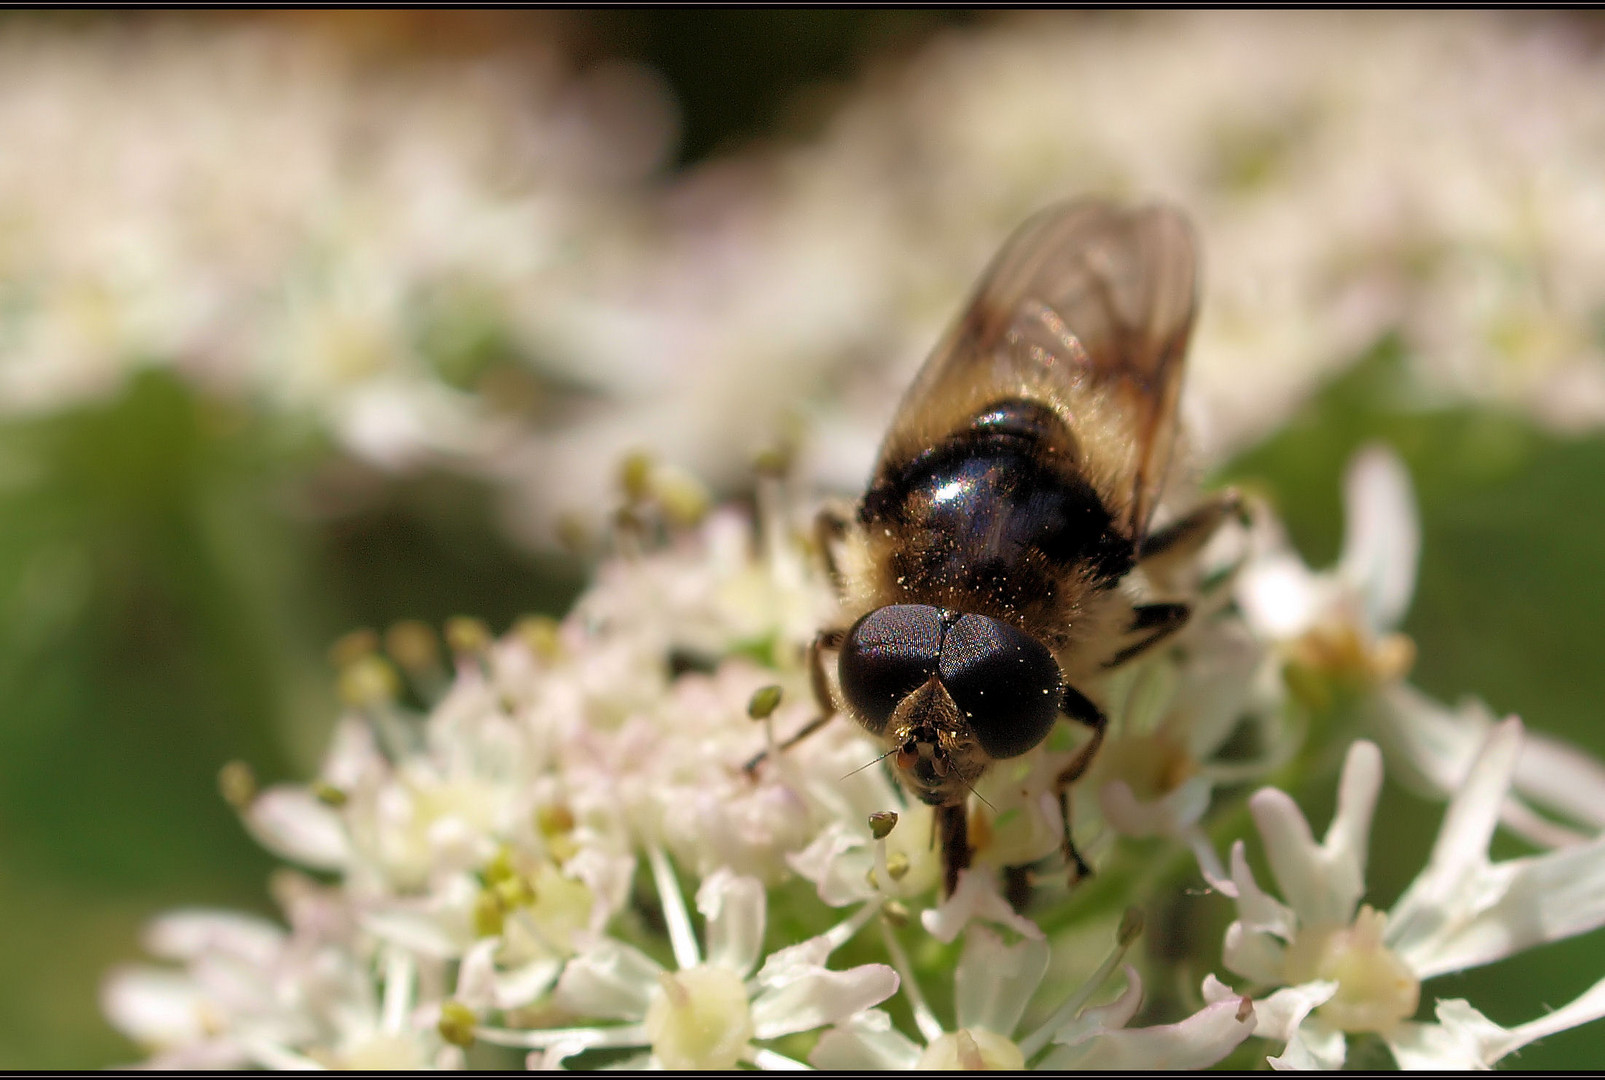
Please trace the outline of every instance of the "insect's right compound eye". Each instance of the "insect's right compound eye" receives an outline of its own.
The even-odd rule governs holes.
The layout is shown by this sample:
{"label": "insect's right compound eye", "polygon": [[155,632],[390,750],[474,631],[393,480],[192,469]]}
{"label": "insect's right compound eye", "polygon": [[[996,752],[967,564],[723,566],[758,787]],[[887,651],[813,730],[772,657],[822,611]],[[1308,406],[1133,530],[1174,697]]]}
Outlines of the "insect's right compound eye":
{"label": "insect's right compound eye", "polygon": [[877,609],[860,619],[850,630],[839,654],[838,669],[842,692],[857,719],[874,734],[880,734],[898,705],[936,673],[943,635],[940,609],[925,605],[893,605]]}

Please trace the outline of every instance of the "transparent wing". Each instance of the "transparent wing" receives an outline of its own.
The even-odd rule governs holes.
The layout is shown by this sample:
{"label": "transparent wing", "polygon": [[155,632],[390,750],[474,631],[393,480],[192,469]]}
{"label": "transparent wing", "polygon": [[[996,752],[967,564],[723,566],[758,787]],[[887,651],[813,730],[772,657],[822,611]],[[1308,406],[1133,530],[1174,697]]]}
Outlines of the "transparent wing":
{"label": "transparent wing", "polygon": [[1011,236],[984,275],[964,315],[937,348],[906,395],[889,432],[882,458],[913,452],[933,435],[931,417],[952,411],[951,403],[985,404],[984,396],[1010,392],[1053,403],[1067,415],[1078,438],[1099,441],[1104,484],[1112,491],[1116,522],[1139,542],[1146,531],[1172,450],[1183,359],[1195,309],[1196,257],[1191,229],[1179,212],[1161,205],[1130,210],[1094,200],[1052,206],[1029,219]]}

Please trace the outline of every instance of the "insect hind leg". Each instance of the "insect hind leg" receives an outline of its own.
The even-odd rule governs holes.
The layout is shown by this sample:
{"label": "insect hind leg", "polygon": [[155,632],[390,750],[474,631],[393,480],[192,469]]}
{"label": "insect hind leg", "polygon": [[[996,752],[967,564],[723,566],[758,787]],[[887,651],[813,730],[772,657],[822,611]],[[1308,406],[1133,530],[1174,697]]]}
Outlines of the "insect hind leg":
{"label": "insect hind leg", "polygon": [[1133,609],[1133,618],[1128,630],[1128,634],[1143,634],[1135,643],[1122,648],[1101,665],[1107,669],[1116,668],[1143,654],[1181,629],[1188,621],[1192,612],[1191,606],[1184,603],[1154,603],[1138,606]]}
{"label": "insect hind leg", "polygon": [[1062,849],[1066,865],[1070,872],[1070,883],[1072,887],[1092,874],[1092,870],[1078,850],[1073,839],[1069,788],[1086,772],[1104,740],[1107,729],[1107,719],[1096,705],[1072,687],[1066,687],[1062,707],[1064,712],[1073,720],[1091,729],[1092,737],[1056,777],[1054,787],[1060,806],[1064,829]]}
{"label": "insect hind leg", "polygon": [[814,540],[827,575],[839,596],[845,587],[844,575],[836,559],[835,548],[847,535],[849,524],[848,519],[837,506],[827,505],[819,510],[814,522]]}

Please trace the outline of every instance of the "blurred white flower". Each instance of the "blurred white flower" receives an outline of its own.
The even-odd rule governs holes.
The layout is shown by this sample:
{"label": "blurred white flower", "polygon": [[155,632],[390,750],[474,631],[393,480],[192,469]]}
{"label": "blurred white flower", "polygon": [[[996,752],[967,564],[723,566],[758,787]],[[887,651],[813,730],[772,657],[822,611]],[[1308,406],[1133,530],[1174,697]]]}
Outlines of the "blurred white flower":
{"label": "blurred white flower", "polygon": [[945,33],[905,60],[878,63],[810,141],[737,153],[699,168],[668,193],[669,242],[640,267],[629,319],[614,326],[614,354],[640,358],[632,387],[621,381],[616,410],[551,434],[536,433],[504,475],[525,494],[521,520],[532,537],[561,509],[583,512],[604,471],[628,449],[644,445],[723,488],[740,483],[753,453],[800,438],[803,472],[832,490],[858,490],[899,396],[1007,232],[1034,210],[1074,194],[1173,201],[1196,222],[1205,264],[1183,408],[1204,467],[1257,442],[1323,383],[1394,332],[1407,359],[1400,397],[1508,402],[1568,428],[1605,421],[1605,359],[1597,329],[1605,272],[1605,202],[1594,179],[1605,165],[1605,62],[1566,21],[1495,13],[1271,13],[1255,11],[1112,16],[1033,12]]}
{"label": "blurred white flower", "polygon": [[[1413,1021],[1424,980],[1499,960],[1527,948],[1580,934],[1605,924],[1605,839],[1548,853],[1492,863],[1487,849],[1515,768],[1524,732],[1513,717],[1494,727],[1451,802],[1427,865],[1387,914],[1362,904],[1371,820],[1382,779],[1381,752],[1368,741],[1350,747],[1340,784],[1338,806],[1323,843],[1315,843],[1304,815],[1286,794],[1268,787],[1252,797],[1251,806],[1282,901],[1261,890],[1249,868],[1242,840],[1232,846],[1230,880],[1215,883],[1236,901],[1238,918],[1227,931],[1222,962],[1263,989],[1256,1002],[1262,1019],[1256,1035],[1287,1044],[1272,1064],[1292,1068],[1339,1068],[1345,1060],[1346,1034],[1370,1032],[1419,1061],[1431,1048],[1454,1040]],[[1214,983],[1205,994],[1223,1000],[1230,992]],[[1460,1067],[1447,1059],[1440,1067]]]}
{"label": "blurred white flower", "polygon": [[356,452],[391,468],[433,456],[479,460],[507,442],[527,420],[509,402],[537,391],[481,381],[609,385],[590,322],[611,303],[592,294],[634,243],[642,182],[661,161],[674,135],[673,105],[656,75],[616,63],[576,74],[555,52],[524,51],[515,59],[400,65],[380,77],[326,40],[263,26],[161,19],[84,25],[12,20],[0,32],[0,385],[0,413],[45,409],[112,391],[139,365],[169,365],[212,392],[242,395],[319,418]]}
{"label": "blurred white flower", "polygon": [[103,1009],[114,1024],[153,1053],[146,1065],[160,1069],[212,1069],[248,1066],[270,1069],[336,1068],[382,1070],[461,1067],[461,1050],[443,1042],[430,1019],[425,980],[437,983],[439,972],[421,972],[417,960],[405,950],[386,948],[357,935],[337,893],[296,878],[286,878],[281,898],[292,923],[289,933],[266,921],[232,912],[175,911],[153,922],[145,941],[153,955],[183,964],[183,971],[133,966],[113,972],[102,988]]}

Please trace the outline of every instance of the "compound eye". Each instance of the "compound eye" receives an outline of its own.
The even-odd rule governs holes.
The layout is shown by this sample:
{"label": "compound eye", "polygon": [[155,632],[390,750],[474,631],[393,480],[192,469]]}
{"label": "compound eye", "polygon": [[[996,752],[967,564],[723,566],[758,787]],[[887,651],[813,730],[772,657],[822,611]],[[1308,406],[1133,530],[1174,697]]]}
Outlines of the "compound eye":
{"label": "compound eye", "polygon": [[947,630],[938,667],[940,678],[956,704],[963,711],[983,749],[993,758],[1007,758],[1024,754],[1044,740],[1057,719],[1063,691],[1063,675],[1051,654],[1041,642],[1012,626],[985,616],[966,614]]}
{"label": "compound eye", "polygon": [[843,696],[861,723],[873,733],[879,734],[900,702],[926,682],[936,671],[943,638],[940,609],[924,605],[893,605],[877,609],[860,619],[851,629],[839,654],[838,669]]}

